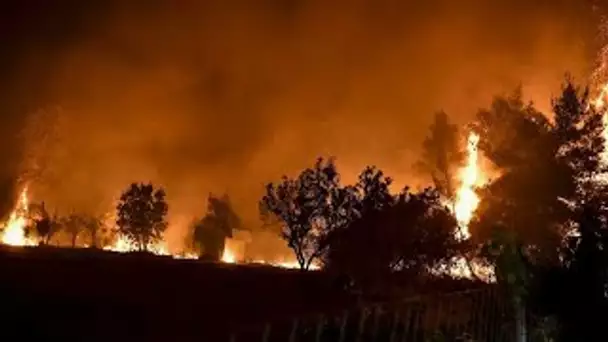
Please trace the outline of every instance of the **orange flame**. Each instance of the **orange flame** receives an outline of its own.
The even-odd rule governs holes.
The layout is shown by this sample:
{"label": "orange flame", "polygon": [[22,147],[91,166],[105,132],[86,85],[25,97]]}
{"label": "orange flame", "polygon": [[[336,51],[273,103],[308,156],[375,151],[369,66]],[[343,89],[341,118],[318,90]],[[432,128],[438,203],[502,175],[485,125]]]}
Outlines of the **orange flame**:
{"label": "orange flame", "polygon": [[467,140],[467,162],[460,172],[460,176],[461,184],[457,192],[454,207],[454,213],[459,224],[458,238],[463,239],[468,239],[470,235],[468,227],[474,212],[479,204],[480,200],[478,196],[475,192],[475,187],[479,185],[480,179],[480,172],[478,164],[478,148],[479,136],[474,133],[470,133]]}
{"label": "orange flame", "polygon": [[7,221],[4,225],[2,236],[0,240],[3,244],[15,246],[27,246],[38,245],[36,239],[27,236],[26,232],[26,228],[29,222],[28,215],[29,202],[28,197],[28,189],[27,186],[21,192],[16,206],[11,213]]}

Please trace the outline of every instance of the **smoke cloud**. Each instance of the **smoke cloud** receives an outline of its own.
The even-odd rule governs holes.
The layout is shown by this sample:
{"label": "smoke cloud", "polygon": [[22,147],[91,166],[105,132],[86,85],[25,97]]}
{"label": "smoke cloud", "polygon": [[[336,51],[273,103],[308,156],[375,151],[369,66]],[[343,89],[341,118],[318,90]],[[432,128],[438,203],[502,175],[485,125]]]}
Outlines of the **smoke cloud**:
{"label": "smoke cloud", "polygon": [[265,183],[299,171],[320,155],[336,155],[344,178],[351,181],[365,164],[376,164],[402,184],[419,182],[411,169],[434,112],[444,108],[458,123],[465,123],[496,94],[508,92],[521,83],[527,96],[545,109],[567,72],[585,83],[595,60],[597,13],[582,1],[403,1],[182,1],[135,2],[77,1],[58,9],[44,2],[9,7],[3,12],[1,37],[3,41],[0,130],[5,138],[1,151],[6,183],[26,174],[32,178],[32,191],[37,200],[43,199],[59,210],[112,210],[112,201],[131,181],[151,181],[167,189],[172,222],[168,241],[173,247],[181,244],[185,225],[205,211],[207,194],[227,192],[250,225],[256,225],[257,202]]}

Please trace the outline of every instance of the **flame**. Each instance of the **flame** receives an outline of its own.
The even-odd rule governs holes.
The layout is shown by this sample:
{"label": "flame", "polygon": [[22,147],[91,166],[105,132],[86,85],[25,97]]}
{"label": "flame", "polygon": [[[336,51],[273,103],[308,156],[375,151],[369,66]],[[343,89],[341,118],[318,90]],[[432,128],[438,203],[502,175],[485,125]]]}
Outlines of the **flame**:
{"label": "flame", "polygon": [[458,237],[461,239],[468,239],[470,235],[468,227],[474,212],[479,204],[480,200],[478,196],[475,192],[475,187],[479,185],[480,179],[480,172],[478,164],[478,150],[479,136],[475,133],[470,133],[467,139],[467,162],[460,172],[460,178],[461,184],[457,192],[454,207],[454,213],[459,225]]}
{"label": "flame", "polygon": [[[608,98],[608,45],[605,45],[600,51],[598,55],[598,65],[591,75],[591,82],[596,88],[595,92],[597,95],[590,104],[594,109],[603,113],[603,125],[604,151],[601,157],[602,163],[604,165],[608,165],[608,113],[606,113],[606,102]],[[600,34],[604,39],[608,37],[608,23],[604,22],[600,27]],[[600,180],[605,182],[608,178],[608,175],[600,175]]]}
{"label": "flame", "polygon": [[[598,94],[592,102],[593,107],[597,110],[603,112],[603,126],[604,126],[602,135],[604,139],[604,150],[601,157],[602,163],[604,165],[608,165],[608,113],[606,113],[606,101],[608,98],[608,81],[601,86],[599,88]],[[606,178],[605,176],[602,178]]]}
{"label": "flame", "polygon": [[37,241],[33,238],[27,237],[26,230],[29,221],[28,216],[29,201],[28,196],[28,187],[26,186],[21,192],[16,206],[11,213],[7,221],[4,225],[2,236],[0,240],[3,244],[15,246],[29,246],[36,245]]}
{"label": "flame", "polygon": [[[140,247],[136,243],[125,236],[119,234],[117,238],[114,243],[110,245],[103,248],[105,250],[124,253],[138,251]],[[158,255],[171,255],[164,240],[160,240],[160,241],[148,244],[147,249],[148,252]]]}
{"label": "flame", "polygon": [[229,248],[225,248],[222,256],[221,261],[227,263],[236,263],[236,256],[234,252]]}
{"label": "flame", "polygon": [[[466,163],[458,173],[460,182],[453,205],[454,214],[458,223],[458,229],[455,233],[458,239],[463,240],[470,238],[469,225],[475,211],[479,205],[480,199],[474,188],[481,186],[483,182],[481,170],[479,163],[478,145],[480,136],[472,131],[467,137],[466,154]],[[438,274],[447,273],[455,277],[462,278],[473,278],[473,272],[478,277],[487,281],[493,281],[493,269],[474,260],[468,261],[463,257],[455,257],[448,265],[439,265],[430,271]]]}

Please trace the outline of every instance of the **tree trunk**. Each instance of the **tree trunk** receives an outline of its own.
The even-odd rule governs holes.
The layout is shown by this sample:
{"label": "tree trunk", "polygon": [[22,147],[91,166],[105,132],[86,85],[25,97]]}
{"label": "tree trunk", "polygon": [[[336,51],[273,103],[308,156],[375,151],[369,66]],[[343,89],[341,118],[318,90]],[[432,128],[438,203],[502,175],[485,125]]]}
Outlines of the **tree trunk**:
{"label": "tree trunk", "polygon": [[74,248],[76,247],[77,233],[73,233],[71,239],[71,247]]}
{"label": "tree trunk", "polygon": [[91,233],[91,247],[93,248],[97,248],[97,234],[96,230],[92,230]]}

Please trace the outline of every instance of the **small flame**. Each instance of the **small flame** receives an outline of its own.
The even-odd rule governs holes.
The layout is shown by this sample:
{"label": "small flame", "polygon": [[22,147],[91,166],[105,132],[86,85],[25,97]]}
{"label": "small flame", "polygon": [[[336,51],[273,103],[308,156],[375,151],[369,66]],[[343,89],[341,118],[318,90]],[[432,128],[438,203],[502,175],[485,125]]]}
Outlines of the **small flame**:
{"label": "small flame", "polygon": [[221,261],[227,263],[236,263],[236,256],[234,252],[228,248],[225,248],[222,256]]}
{"label": "small flame", "polygon": [[[104,247],[104,251],[105,250],[123,253],[130,252],[139,251],[139,246],[131,240],[124,236],[119,234],[117,238],[114,243],[108,246]],[[164,240],[160,240],[160,241],[153,243],[148,244],[147,251],[157,255],[171,255]]]}

